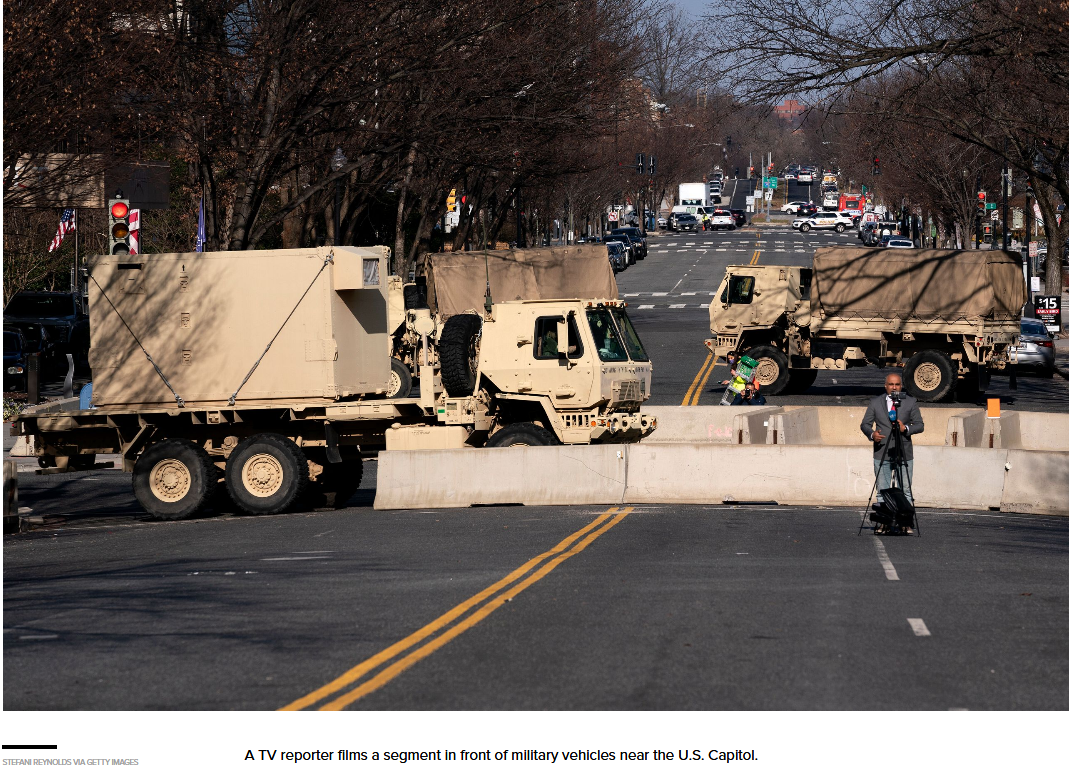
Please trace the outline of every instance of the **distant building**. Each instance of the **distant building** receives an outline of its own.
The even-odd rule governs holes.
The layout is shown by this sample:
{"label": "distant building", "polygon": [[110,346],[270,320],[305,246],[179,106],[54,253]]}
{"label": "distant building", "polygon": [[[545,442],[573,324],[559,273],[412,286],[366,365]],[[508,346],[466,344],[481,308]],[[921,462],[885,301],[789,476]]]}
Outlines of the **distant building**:
{"label": "distant building", "polygon": [[807,107],[796,100],[786,100],[781,104],[776,106],[773,110],[774,115],[790,123],[797,123],[800,119],[802,114],[806,111]]}

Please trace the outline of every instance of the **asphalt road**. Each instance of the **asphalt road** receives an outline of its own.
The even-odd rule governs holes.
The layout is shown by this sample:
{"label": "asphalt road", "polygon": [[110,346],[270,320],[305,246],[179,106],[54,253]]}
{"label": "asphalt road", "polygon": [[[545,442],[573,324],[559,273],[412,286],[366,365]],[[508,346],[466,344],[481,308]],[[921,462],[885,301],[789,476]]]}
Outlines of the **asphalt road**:
{"label": "asphalt road", "polygon": [[[815,248],[826,246],[861,246],[854,232],[812,231],[806,235],[790,228],[789,224],[755,224],[733,231],[707,231],[694,234],[666,232],[649,239],[650,253],[645,259],[616,276],[620,294],[629,302],[629,313],[655,366],[650,404],[680,405],[700,374],[708,353],[703,341],[709,337],[709,305],[729,265],[773,265],[810,266]],[[1009,376],[993,376],[987,397],[997,397],[1010,408],[1029,411],[1069,411],[1069,350],[1063,340],[1055,341],[1060,373],[1049,379],[1020,373],[1015,391],[1011,389]],[[804,395],[775,396],[774,403],[792,405],[863,405],[882,390],[885,370],[871,367],[841,371],[820,371],[814,385]],[[719,403],[719,381],[728,377],[727,369],[718,364],[701,391],[695,386],[694,405]],[[744,207],[747,181],[728,183],[733,208],[741,201]],[[949,404],[964,407],[984,402]]]}
{"label": "asphalt road", "polygon": [[1064,709],[1069,706],[1069,578],[1064,577],[1069,534],[1065,519],[932,510],[921,513],[921,537],[891,538],[857,535],[858,510],[703,506],[484,508],[381,513],[359,505],[337,512],[157,523],[105,518],[101,510],[116,506],[128,476],[108,474],[65,479],[60,500],[27,480],[24,501],[46,512],[49,500],[63,502],[70,521],[4,540],[4,709],[307,709],[738,709]]}

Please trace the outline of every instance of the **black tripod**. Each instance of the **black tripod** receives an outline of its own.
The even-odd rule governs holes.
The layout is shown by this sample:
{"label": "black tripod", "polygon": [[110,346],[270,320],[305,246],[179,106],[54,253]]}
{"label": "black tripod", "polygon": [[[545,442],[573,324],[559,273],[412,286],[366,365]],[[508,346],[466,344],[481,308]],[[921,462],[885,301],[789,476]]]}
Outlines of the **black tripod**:
{"label": "black tripod", "polygon": [[906,498],[903,486],[907,487],[912,497],[912,487],[905,459],[901,432],[898,419],[899,398],[892,397],[893,411],[889,436],[878,466],[876,470],[877,474],[858,533],[860,535],[873,509],[873,502],[883,465],[891,452],[891,461],[892,487],[881,491],[884,507],[880,512],[880,523],[874,522],[874,532],[878,525],[888,526],[898,532],[898,529],[915,528],[918,537],[920,533],[915,508]]}

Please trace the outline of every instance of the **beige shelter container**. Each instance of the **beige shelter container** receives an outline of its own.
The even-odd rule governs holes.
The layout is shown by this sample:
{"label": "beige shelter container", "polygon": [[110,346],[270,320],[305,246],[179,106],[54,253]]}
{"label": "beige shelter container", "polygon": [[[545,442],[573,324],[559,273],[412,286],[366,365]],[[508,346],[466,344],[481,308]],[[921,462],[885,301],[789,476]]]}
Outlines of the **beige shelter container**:
{"label": "beige shelter container", "polygon": [[386,301],[389,249],[385,247],[323,247],[303,249],[123,256],[96,256],[90,259],[89,301],[94,404],[102,409],[121,407],[177,406],[176,393],[186,405],[248,405],[282,401],[319,403],[386,391],[390,369]]}
{"label": "beige shelter container", "polygon": [[455,314],[471,310],[483,312],[485,304],[487,269],[494,303],[523,300],[600,299],[613,300],[620,297],[605,245],[588,245],[526,249],[436,253],[428,255],[425,261],[430,299],[436,315],[443,320]]}

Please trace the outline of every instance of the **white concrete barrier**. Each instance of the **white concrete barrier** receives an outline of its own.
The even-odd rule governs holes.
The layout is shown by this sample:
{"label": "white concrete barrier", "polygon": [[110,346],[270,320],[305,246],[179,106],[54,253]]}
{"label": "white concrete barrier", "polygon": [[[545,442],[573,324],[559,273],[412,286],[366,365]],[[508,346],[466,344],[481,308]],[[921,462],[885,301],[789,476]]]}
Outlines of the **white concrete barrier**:
{"label": "white concrete barrier", "polygon": [[957,410],[947,420],[945,439],[945,445],[953,447],[980,447],[983,440],[983,435],[986,424],[986,412],[981,409],[970,409],[966,410]]}
{"label": "white concrete barrier", "polygon": [[653,443],[713,443],[734,444],[764,443],[766,423],[771,413],[779,411],[781,407],[765,406],[754,407],[742,406],[643,406],[643,412],[657,417],[657,428],[645,441]]}
{"label": "white concrete barrier", "polygon": [[[913,496],[917,506],[943,508],[988,510],[1000,508],[1006,470],[1007,452],[1003,450],[930,446],[914,446]],[[1069,513],[1069,503],[1065,509]]]}
{"label": "white concrete barrier", "polygon": [[864,505],[874,480],[870,447],[828,447],[805,445],[776,445],[756,448],[715,445],[648,445],[630,446],[625,503],[702,503],[717,504],[727,501],[772,501],[789,504]]}
{"label": "white concrete barrier", "polygon": [[379,452],[375,509],[462,507],[480,504],[570,505],[619,503],[623,495],[627,470],[626,446],[592,445],[586,446],[529,447],[446,450],[395,450]]}
{"label": "white concrete barrier", "polygon": [[1025,449],[1047,451],[1069,451],[1069,414],[1061,413],[1027,412],[1015,412],[1019,426],[1021,447]]}
{"label": "white concrete barrier", "polygon": [[1024,450],[1012,450],[1008,453],[1005,483],[1000,505],[1003,511],[1056,515],[1069,515],[1069,452],[1044,452]]}
{"label": "white concrete barrier", "polygon": [[[822,437],[822,428],[818,407],[798,407],[771,415],[765,444],[799,444],[818,445],[826,443]],[[856,445],[861,438],[860,431],[851,443]]]}

